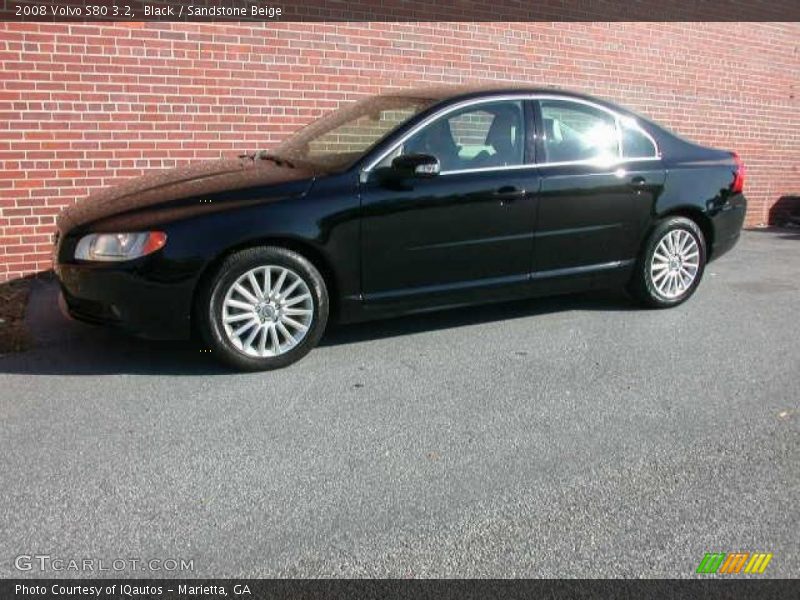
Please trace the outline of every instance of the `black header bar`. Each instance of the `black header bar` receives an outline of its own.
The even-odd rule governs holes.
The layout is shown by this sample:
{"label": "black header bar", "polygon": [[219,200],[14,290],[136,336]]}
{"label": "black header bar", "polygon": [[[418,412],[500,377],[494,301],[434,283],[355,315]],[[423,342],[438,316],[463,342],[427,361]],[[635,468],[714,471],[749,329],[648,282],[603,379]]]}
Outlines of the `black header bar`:
{"label": "black header bar", "polygon": [[29,22],[178,21],[211,22],[215,21],[300,22],[374,21],[399,22],[452,21],[456,22],[617,21],[800,21],[800,3],[796,0],[487,0],[154,0],[0,0],[0,20]]}

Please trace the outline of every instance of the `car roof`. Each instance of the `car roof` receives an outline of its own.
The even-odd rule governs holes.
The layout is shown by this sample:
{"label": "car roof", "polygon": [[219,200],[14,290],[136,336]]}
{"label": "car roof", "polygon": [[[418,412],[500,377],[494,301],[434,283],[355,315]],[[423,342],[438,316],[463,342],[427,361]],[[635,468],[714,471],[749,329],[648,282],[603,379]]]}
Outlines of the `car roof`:
{"label": "car roof", "polygon": [[477,83],[473,84],[443,85],[393,89],[385,91],[382,96],[424,98],[439,101],[447,101],[457,99],[508,94],[555,94],[562,96],[588,100],[613,106],[607,101],[581,93],[553,86],[535,86],[511,83],[497,84]]}
{"label": "car roof", "polygon": [[551,95],[581,100],[598,105],[621,115],[635,118],[641,123],[646,123],[651,134],[655,131],[665,132],[664,128],[645,115],[631,109],[608,100],[587,94],[554,86],[535,86],[527,84],[513,83],[472,83],[470,84],[442,85],[421,87],[399,88],[385,91],[381,96],[391,97],[419,98],[433,101],[435,108],[454,101],[475,99],[479,98],[512,94]]}

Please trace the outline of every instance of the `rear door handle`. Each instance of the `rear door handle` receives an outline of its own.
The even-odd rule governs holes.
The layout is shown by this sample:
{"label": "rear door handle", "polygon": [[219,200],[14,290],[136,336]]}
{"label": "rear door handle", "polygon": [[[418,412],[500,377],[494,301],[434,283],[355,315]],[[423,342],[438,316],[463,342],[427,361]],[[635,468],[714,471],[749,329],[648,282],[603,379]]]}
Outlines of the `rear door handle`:
{"label": "rear door handle", "polygon": [[641,176],[637,176],[630,179],[629,185],[634,188],[640,188],[645,186],[647,182],[645,178]]}
{"label": "rear door handle", "polygon": [[501,201],[501,204],[505,204],[513,201],[517,199],[525,197],[526,193],[525,189],[518,188],[514,186],[504,186],[494,191],[493,196]]}

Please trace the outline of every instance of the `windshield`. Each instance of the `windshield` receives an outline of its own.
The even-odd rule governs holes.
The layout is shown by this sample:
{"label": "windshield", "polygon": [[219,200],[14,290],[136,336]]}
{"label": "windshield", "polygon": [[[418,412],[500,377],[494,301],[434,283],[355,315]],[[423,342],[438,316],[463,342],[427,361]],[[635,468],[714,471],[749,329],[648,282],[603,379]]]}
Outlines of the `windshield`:
{"label": "windshield", "polygon": [[325,115],[309,124],[276,148],[275,153],[279,158],[305,160],[328,170],[338,170],[348,166],[360,158],[375,144],[392,131],[434,103],[436,99],[396,96],[376,96],[350,104]]}

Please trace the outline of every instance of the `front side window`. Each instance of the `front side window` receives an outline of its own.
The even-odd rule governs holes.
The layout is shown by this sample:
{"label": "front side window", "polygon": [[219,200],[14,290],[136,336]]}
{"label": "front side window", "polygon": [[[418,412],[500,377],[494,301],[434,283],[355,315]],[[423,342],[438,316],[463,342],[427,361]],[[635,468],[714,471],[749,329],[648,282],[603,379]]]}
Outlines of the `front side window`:
{"label": "front side window", "polygon": [[619,144],[615,118],[610,114],[600,109],[584,104],[563,100],[542,100],[541,104],[542,122],[543,128],[544,162],[569,162],[573,161],[612,160],[619,158]]}
{"label": "front side window", "polygon": [[499,101],[482,103],[464,108],[445,115],[434,121],[415,134],[382,161],[380,166],[388,166],[395,157],[408,154],[425,154],[434,156],[439,160],[442,172],[450,171],[521,165],[524,160],[524,113],[521,101]]}

